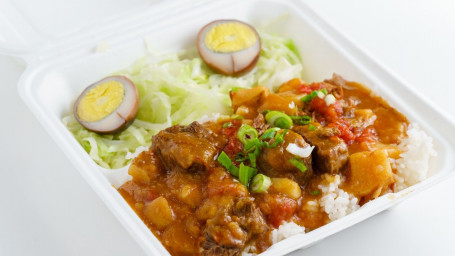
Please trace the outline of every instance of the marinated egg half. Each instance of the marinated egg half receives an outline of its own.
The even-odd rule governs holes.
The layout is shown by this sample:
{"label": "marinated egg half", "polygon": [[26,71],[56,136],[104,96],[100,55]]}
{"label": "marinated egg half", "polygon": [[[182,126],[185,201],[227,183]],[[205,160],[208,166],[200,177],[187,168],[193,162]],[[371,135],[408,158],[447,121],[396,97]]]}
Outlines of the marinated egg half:
{"label": "marinated egg half", "polygon": [[251,26],[243,22],[236,20],[217,20],[208,24],[201,29],[197,38],[197,46],[200,56],[209,67],[219,73],[226,75],[238,75],[250,71],[256,64],[259,58],[261,47],[259,33]]}
{"label": "marinated egg half", "polygon": [[111,134],[119,132],[127,128],[134,120],[138,111],[138,95],[137,88],[131,80],[124,76],[109,76],[87,87],[77,99],[72,110],[77,121],[88,130],[101,134]]}

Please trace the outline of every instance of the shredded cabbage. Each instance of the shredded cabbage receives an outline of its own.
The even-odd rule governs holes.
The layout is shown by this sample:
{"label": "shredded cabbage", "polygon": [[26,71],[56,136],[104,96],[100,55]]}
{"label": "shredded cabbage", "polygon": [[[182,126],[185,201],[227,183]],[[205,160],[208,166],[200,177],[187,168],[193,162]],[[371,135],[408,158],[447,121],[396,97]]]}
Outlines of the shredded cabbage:
{"label": "shredded cabbage", "polygon": [[63,122],[92,159],[99,165],[105,168],[119,168],[127,165],[131,160],[128,156],[135,152],[138,147],[150,146],[152,136],[161,130],[175,124],[185,125],[204,116],[212,115],[216,113],[227,115],[231,114],[229,92],[233,87],[248,88],[261,84],[267,87],[273,91],[281,84],[293,78],[302,78],[302,66],[298,52],[292,40],[261,32],[261,40],[262,48],[258,63],[252,71],[240,77],[234,77],[226,76],[215,73],[206,66],[198,55],[195,49],[185,51],[181,53],[169,54],[162,56],[147,56],[140,59],[128,68],[119,71],[114,74],[128,76],[137,86],[139,94],[139,109],[136,119],[130,127],[119,134],[113,135],[101,135],[88,131],[79,124],[72,114],[63,118]]}

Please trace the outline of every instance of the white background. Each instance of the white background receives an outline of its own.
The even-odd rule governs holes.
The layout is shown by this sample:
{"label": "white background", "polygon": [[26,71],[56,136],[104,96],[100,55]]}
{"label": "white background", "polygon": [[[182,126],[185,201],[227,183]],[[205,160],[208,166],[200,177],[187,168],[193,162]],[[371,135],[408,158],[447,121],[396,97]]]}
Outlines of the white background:
{"label": "white background", "polygon": [[[0,255],[145,255],[140,248],[90,188],[25,106],[17,93],[17,82],[24,68],[11,58],[0,55],[0,161],[1,165],[0,194]],[[424,94],[435,104],[455,118],[455,2],[448,0],[363,1],[359,0],[332,1],[326,0],[309,0],[305,1],[337,28]],[[310,248],[293,253],[293,255],[411,255],[415,256],[432,255],[455,255],[455,176],[451,175],[447,180],[372,218],[326,239]]]}

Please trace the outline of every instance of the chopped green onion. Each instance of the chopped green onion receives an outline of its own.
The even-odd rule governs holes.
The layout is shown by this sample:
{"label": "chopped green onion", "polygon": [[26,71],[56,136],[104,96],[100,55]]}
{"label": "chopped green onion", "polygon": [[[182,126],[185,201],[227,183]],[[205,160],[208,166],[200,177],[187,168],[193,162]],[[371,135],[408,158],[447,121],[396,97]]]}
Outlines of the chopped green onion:
{"label": "chopped green onion", "polygon": [[227,122],[223,124],[222,127],[223,128],[228,128],[232,126],[232,122]]}
{"label": "chopped green onion", "polygon": [[267,113],[265,117],[267,122],[268,123],[273,126],[276,127],[278,127],[284,129],[289,129],[292,125],[293,123],[291,118],[286,114],[282,112],[278,111],[271,111]]}
{"label": "chopped green onion", "polygon": [[286,129],[284,130],[282,131],[284,132],[278,133],[276,134],[274,138],[274,142],[272,144],[266,143],[264,144],[269,148],[274,148],[284,141],[284,137],[286,134],[288,130]]}
{"label": "chopped green onion", "polygon": [[312,124],[310,124],[308,128],[310,131],[314,131],[317,130],[317,127]]}
{"label": "chopped green onion", "polygon": [[247,153],[251,152],[257,149],[257,148],[260,149],[262,148],[262,142],[257,138],[252,139],[248,140],[244,146],[244,152]]}
{"label": "chopped green onion", "polygon": [[306,125],[310,123],[311,123],[312,119],[310,116],[306,115],[302,116],[290,116],[293,121],[298,124],[302,125]]}
{"label": "chopped green onion", "polygon": [[239,172],[239,176],[238,176],[241,183],[247,187],[248,187],[249,183],[249,182],[254,175],[256,175],[258,169],[247,166],[245,166],[242,162],[240,165]]}
{"label": "chopped green onion", "polygon": [[264,115],[265,115],[271,111],[272,110],[265,110],[260,113]]}
{"label": "chopped green onion", "polygon": [[220,154],[217,159],[218,163],[224,167],[234,176],[238,177],[239,175],[239,170],[232,162],[228,155],[223,151]]}
{"label": "chopped green onion", "polygon": [[314,196],[320,195],[321,193],[321,191],[319,190],[313,190],[315,191],[311,191],[310,194]]}
{"label": "chopped green onion", "polygon": [[232,114],[234,115],[231,115],[231,118],[235,120],[242,120],[244,117],[240,115],[236,114]]}
{"label": "chopped green onion", "polygon": [[256,168],[256,159],[257,157],[255,153],[250,153],[248,154],[251,166],[251,167]]}
{"label": "chopped green onion", "polygon": [[301,98],[301,101],[305,102],[309,102],[310,101],[317,96],[317,92],[316,91],[312,91],[311,93],[306,95]]}
{"label": "chopped green onion", "polygon": [[272,139],[275,136],[276,132],[280,130],[280,129],[276,127],[274,128],[270,128],[268,129],[261,135],[260,140]]}
{"label": "chopped green onion", "polygon": [[260,149],[262,148],[263,144],[259,145],[255,148],[255,149],[253,153],[250,153],[248,154],[251,166],[255,168],[256,168],[256,160],[260,153]]}
{"label": "chopped green onion", "polygon": [[318,96],[318,92],[322,92],[325,95],[327,95],[327,91],[326,88],[324,88],[320,90],[315,90],[311,92],[311,93],[302,97],[301,100],[304,102],[308,102],[310,101],[314,98]]}
{"label": "chopped green onion", "polygon": [[254,139],[258,137],[258,133],[256,129],[247,124],[243,124],[239,129],[237,133],[237,135],[240,141],[244,144],[248,143],[246,142],[253,139]]}
{"label": "chopped green onion", "polygon": [[236,162],[242,162],[249,159],[243,152],[238,152],[236,155]]}
{"label": "chopped green onion", "polygon": [[307,168],[304,163],[303,160],[297,157],[294,157],[289,160],[291,164],[292,164],[296,167],[303,173],[307,170]]}
{"label": "chopped green onion", "polygon": [[262,174],[258,174],[256,175],[255,175],[251,182],[251,191],[257,193],[263,193],[267,191],[271,184],[271,180],[269,177]]}

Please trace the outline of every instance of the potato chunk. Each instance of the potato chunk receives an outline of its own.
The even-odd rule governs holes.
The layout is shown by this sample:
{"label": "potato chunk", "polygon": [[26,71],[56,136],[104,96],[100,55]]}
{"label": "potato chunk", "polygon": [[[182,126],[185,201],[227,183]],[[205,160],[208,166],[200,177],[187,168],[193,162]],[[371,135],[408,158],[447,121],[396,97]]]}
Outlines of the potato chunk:
{"label": "potato chunk", "polygon": [[349,160],[350,162],[350,172],[348,176],[348,180],[347,185],[354,194],[358,197],[365,197],[368,199],[373,199],[377,197],[386,190],[388,186],[394,182],[393,174],[391,168],[386,149],[381,149],[371,152],[366,151],[364,152],[359,152],[351,155]]}
{"label": "potato chunk", "polygon": [[156,165],[157,159],[153,152],[149,151],[144,151],[137,156],[133,161],[130,166],[128,170],[128,174],[132,176],[134,182],[145,184],[149,183],[153,179],[159,175],[160,171]]}
{"label": "potato chunk", "polygon": [[167,227],[163,232],[161,238],[162,236],[162,241],[166,246],[169,251],[175,255],[200,255],[198,243],[198,239],[194,239],[186,230],[186,225],[178,222],[174,222]]}
{"label": "potato chunk", "polygon": [[197,206],[201,203],[202,199],[202,192],[200,188],[196,185],[192,185],[186,184],[181,188],[177,194],[178,199],[187,204],[193,207]]}
{"label": "potato chunk", "polygon": [[306,83],[301,80],[297,78],[292,79],[284,83],[278,88],[277,93],[288,92],[290,91],[293,92],[298,90],[299,86],[303,85]]}
{"label": "potato chunk", "polygon": [[239,89],[235,92],[230,92],[232,107],[235,113],[239,114],[248,119],[253,119],[258,113],[256,109],[265,99],[270,93],[270,90],[266,87],[261,86],[257,86],[249,89]]}
{"label": "potato chunk", "polygon": [[282,95],[278,94],[270,94],[266,99],[263,104],[260,105],[257,111],[260,113],[266,110],[272,110],[281,111],[289,115],[297,115],[298,111],[298,107],[295,103],[294,101],[298,102],[302,102],[300,100],[296,100],[288,97],[283,97]]}
{"label": "potato chunk", "polygon": [[144,211],[145,216],[149,219],[151,223],[155,225],[158,229],[163,229],[173,221],[173,213],[169,205],[167,200],[164,197],[160,196],[145,206]]}
{"label": "potato chunk", "polygon": [[271,178],[272,184],[272,185],[271,189],[286,195],[293,199],[297,200],[301,195],[301,189],[298,184],[294,181],[290,179],[286,178]]}
{"label": "potato chunk", "polygon": [[140,183],[148,183],[150,182],[150,178],[147,173],[147,171],[140,167],[134,164],[131,164],[128,170],[128,174],[132,176],[134,181]]}
{"label": "potato chunk", "polygon": [[268,88],[261,86],[257,86],[249,89],[239,89],[235,92],[231,94],[232,107],[236,110],[239,107],[243,105],[255,107],[259,105],[262,100],[270,94],[270,90]]}

